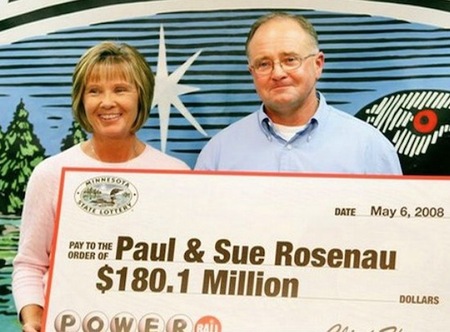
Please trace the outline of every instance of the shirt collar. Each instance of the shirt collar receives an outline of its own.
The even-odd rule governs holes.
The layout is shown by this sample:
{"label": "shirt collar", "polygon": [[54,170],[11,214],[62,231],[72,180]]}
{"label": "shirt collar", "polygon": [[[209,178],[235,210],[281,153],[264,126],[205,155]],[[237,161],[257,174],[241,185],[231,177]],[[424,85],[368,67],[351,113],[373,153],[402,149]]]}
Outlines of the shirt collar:
{"label": "shirt collar", "polygon": [[[321,122],[324,122],[327,116],[328,110],[327,104],[325,99],[323,95],[318,91],[317,96],[319,100],[319,106],[317,110],[314,114],[309,121],[305,130],[313,126],[312,130],[313,129],[318,126]],[[258,122],[262,131],[265,133],[268,138],[272,136],[276,135],[273,128],[272,122],[264,111],[264,106],[265,105],[261,104],[257,112]]]}

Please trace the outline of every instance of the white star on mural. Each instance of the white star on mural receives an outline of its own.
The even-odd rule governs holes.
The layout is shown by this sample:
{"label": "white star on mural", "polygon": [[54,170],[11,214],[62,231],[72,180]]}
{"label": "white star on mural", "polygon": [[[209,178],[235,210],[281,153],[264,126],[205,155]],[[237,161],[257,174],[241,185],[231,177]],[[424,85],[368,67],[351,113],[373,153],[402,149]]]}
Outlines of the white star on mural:
{"label": "white star on mural", "polygon": [[164,31],[162,25],[160,31],[160,36],[159,51],[157,69],[155,80],[155,90],[152,108],[158,105],[158,110],[160,123],[161,150],[165,152],[167,140],[171,106],[172,104],[202,135],[207,136],[207,134],[181,101],[178,96],[199,90],[199,88],[178,84],[179,81],[201,52],[200,50],[192,56],[181,66],[175,70],[172,74],[168,75]]}

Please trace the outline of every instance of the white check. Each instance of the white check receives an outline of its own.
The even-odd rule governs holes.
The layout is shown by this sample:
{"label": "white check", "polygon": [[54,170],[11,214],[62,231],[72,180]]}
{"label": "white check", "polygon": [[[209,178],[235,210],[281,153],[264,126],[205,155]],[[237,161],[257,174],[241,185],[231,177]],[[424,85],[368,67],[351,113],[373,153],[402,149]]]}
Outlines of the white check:
{"label": "white check", "polygon": [[450,178],[363,177],[175,172],[153,172],[122,170],[68,169],[64,172],[45,316],[45,331],[90,331],[201,332],[244,331],[371,332],[450,331],[450,233]]}

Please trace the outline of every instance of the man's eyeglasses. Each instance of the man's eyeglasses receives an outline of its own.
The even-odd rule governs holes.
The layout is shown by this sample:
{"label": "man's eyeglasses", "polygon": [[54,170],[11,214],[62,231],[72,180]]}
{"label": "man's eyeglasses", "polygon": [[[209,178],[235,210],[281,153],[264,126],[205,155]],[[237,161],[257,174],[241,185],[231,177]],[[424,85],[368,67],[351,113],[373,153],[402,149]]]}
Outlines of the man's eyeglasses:
{"label": "man's eyeglasses", "polygon": [[[281,58],[278,62],[280,66],[285,72],[289,72],[300,68],[304,61],[310,57],[317,55],[317,53],[313,53],[315,54],[310,54],[304,57],[293,55],[285,56]],[[276,62],[270,59],[262,59],[257,61],[252,65],[250,66],[256,74],[262,76],[271,74],[274,68]]]}

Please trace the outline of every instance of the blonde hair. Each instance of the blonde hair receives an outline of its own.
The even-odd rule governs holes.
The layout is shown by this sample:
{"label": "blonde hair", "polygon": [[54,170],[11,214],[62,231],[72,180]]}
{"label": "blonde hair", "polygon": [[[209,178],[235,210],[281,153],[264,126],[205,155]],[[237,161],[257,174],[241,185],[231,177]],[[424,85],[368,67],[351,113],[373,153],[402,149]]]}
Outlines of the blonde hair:
{"label": "blonde hair", "polygon": [[72,111],[74,117],[86,131],[92,133],[93,129],[87,118],[83,102],[83,97],[88,80],[93,77],[97,77],[105,74],[110,76],[121,75],[128,81],[132,83],[136,86],[138,93],[138,111],[137,116],[133,125],[130,131],[135,132],[141,128],[148,119],[150,109],[153,98],[155,83],[154,76],[149,65],[142,54],[135,48],[127,44],[123,43],[118,44],[110,41],[106,41],[98,44],[87,50],[80,59],[75,68],[72,79]]}

